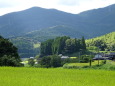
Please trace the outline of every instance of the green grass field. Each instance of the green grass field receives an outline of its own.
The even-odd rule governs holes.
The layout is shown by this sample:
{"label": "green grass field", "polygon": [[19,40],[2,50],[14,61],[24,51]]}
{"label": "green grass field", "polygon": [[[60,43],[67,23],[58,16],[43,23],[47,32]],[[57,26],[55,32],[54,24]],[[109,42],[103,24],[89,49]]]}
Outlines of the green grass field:
{"label": "green grass field", "polygon": [[[68,63],[63,66],[71,67],[70,68],[74,66],[75,67],[82,67],[89,66],[89,63]],[[96,60],[92,62],[92,66],[98,65],[98,61]],[[99,63],[101,64],[103,60],[100,60]]]}
{"label": "green grass field", "polygon": [[24,67],[20,68],[6,67],[0,67],[0,86],[115,86],[115,71],[99,70],[95,70],[91,69],[87,70],[81,69],[82,70],[76,69],[71,69],[55,68],[48,68],[50,69],[42,68],[28,68]]}

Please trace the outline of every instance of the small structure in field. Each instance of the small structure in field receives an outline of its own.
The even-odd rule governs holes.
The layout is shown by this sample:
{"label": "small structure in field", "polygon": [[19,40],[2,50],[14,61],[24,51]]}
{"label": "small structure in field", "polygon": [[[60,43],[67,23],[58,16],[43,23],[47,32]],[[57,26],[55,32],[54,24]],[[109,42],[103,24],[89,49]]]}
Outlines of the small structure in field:
{"label": "small structure in field", "polygon": [[61,56],[61,59],[65,59],[69,58],[69,56]]}
{"label": "small structure in field", "polygon": [[30,59],[34,59],[34,57],[30,57]]}

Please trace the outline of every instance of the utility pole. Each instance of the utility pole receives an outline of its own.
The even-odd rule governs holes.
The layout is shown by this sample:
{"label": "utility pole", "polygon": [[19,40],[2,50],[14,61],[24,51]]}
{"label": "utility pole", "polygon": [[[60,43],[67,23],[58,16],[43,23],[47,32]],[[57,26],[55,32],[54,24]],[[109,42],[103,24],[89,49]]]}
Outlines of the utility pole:
{"label": "utility pole", "polygon": [[79,64],[80,62],[80,51],[79,53]]}
{"label": "utility pole", "polygon": [[89,65],[91,68],[92,63],[91,52],[90,54],[90,61]]}
{"label": "utility pole", "polygon": [[98,67],[99,65],[99,46],[98,48]]}

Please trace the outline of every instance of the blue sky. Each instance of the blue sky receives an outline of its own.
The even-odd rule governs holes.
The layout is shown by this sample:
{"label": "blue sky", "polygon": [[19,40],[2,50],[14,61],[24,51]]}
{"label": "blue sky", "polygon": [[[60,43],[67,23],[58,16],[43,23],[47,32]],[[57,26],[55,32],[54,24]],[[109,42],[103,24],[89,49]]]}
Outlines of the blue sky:
{"label": "blue sky", "polygon": [[81,12],[84,11],[88,10],[93,9],[101,8],[112,4],[115,4],[115,0],[0,0],[0,15],[3,15],[7,13],[18,11],[24,10],[35,6],[46,8],[49,8],[47,9],[51,8],[56,9],[67,12],[76,14]]}

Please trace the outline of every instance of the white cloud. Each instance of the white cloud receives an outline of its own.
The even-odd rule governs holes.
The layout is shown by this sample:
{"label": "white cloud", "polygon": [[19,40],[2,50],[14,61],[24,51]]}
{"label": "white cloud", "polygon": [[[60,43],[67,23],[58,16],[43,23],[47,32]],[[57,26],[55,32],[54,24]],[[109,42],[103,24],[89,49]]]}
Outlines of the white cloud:
{"label": "white cloud", "polygon": [[0,15],[2,15],[9,12],[17,11],[22,10],[35,6],[46,8],[53,8],[64,11],[72,13],[78,13],[86,10],[98,8],[107,6],[111,4],[115,4],[115,0],[0,0]]}
{"label": "white cloud", "polygon": [[60,5],[71,6],[79,5],[80,1],[83,1],[81,0],[59,0],[59,2],[58,2]]}

